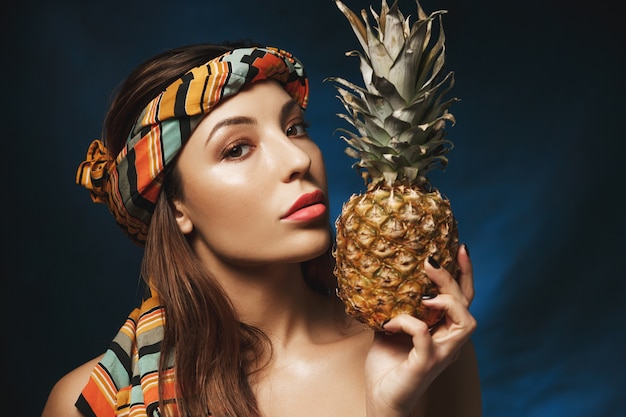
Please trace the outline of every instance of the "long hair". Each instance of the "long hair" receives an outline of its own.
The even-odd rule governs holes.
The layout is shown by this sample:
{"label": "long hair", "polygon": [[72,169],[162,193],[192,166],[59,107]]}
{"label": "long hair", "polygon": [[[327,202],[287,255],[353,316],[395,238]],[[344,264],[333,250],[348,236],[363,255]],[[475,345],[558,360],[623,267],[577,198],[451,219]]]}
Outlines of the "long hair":
{"label": "long hair", "polygon": [[[142,265],[142,275],[158,293],[166,314],[164,338],[161,347],[161,362],[159,366],[161,375],[172,361],[175,365],[177,396],[177,408],[180,416],[203,417],[210,413],[215,417],[260,417],[260,412],[248,377],[263,367],[260,358],[271,358],[271,342],[261,331],[239,321],[229,298],[217,281],[200,263],[177,224],[171,201],[182,192],[177,168],[174,164],[164,171],[163,189],[156,204],[147,237]],[[143,107],[167,86],[187,71],[236,47],[251,46],[250,43],[225,44],[216,45],[193,45],[167,51],[147,61],[135,69],[120,86],[106,115],[103,135],[109,152],[114,158],[124,146],[128,133]],[[330,260],[330,249],[318,259],[302,264],[306,281],[315,289],[333,287]],[[171,416],[171,409],[161,401],[161,411],[166,416]]]}
{"label": "long hair", "polygon": [[252,390],[248,381],[248,375],[259,367],[258,356],[270,346],[265,335],[255,328],[239,322],[229,299],[215,279],[204,270],[177,225],[167,193],[163,192],[159,197],[148,234],[142,266],[142,276],[150,278],[150,283],[157,291],[166,313],[165,335],[161,348],[161,370],[165,370],[168,355],[173,353],[179,397],[177,406],[182,416],[204,417],[210,411],[213,416],[260,416]]}

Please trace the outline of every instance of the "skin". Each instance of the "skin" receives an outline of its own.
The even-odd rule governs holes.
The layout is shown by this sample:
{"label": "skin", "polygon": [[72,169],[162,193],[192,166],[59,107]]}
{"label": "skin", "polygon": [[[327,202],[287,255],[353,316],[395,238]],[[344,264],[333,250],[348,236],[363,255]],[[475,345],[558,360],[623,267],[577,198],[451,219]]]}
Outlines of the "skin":
{"label": "skin", "polygon": [[[466,248],[462,245],[457,256],[461,271],[456,278],[443,269],[425,264],[427,274],[439,288],[440,295],[424,303],[446,312],[445,320],[433,330],[415,318],[405,315],[396,317],[385,325],[386,332],[375,333],[345,315],[337,300],[314,293],[304,282],[299,263],[322,254],[330,243],[328,211],[310,221],[293,221],[283,216],[299,196],[317,189],[327,194],[325,170],[320,150],[306,133],[301,108],[292,105],[288,94],[275,82],[260,82],[221,103],[200,124],[180,154],[178,162],[183,188],[182,197],[174,202],[178,224],[201,261],[217,276],[232,300],[240,319],[258,327],[268,335],[274,349],[268,366],[250,380],[261,409],[267,416],[369,416],[373,417],[440,416],[481,416],[480,392],[475,355],[469,337],[477,325],[468,308],[474,296],[472,266]],[[98,358],[62,378],[52,391],[42,417],[81,416],[73,405]]]}

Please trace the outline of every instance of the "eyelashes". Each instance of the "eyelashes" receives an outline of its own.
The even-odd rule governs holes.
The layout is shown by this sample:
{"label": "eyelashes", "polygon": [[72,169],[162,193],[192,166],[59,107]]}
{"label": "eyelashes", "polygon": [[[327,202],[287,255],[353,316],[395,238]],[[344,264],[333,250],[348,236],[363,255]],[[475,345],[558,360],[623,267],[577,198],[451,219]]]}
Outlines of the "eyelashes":
{"label": "eyelashes", "polygon": [[305,121],[302,121],[295,123],[290,126],[286,129],[285,134],[288,136],[299,136],[306,135],[307,133],[307,129],[311,126]]}
{"label": "eyelashes", "polygon": [[222,160],[232,160],[241,159],[247,156],[251,152],[253,145],[246,140],[239,140],[226,147],[222,153]]}

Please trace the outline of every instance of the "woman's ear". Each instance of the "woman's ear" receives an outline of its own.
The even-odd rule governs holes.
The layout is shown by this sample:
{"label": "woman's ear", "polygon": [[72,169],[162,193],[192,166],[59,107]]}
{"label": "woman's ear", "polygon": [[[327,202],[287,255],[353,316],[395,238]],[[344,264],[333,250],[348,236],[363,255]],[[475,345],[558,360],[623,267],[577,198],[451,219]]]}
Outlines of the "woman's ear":
{"label": "woman's ear", "polygon": [[179,200],[173,200],[172,203],[175,218],[179,228],[184,235],[188,234],[192,232],[193,228],[193,224],[189,216],[187,215],[185,205]]}

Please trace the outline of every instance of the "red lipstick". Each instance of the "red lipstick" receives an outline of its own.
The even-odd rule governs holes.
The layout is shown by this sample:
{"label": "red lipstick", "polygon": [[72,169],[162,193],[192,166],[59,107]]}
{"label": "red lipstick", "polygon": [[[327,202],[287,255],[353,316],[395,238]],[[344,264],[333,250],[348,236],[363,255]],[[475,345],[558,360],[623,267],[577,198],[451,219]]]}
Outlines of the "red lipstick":
{"label": "red lipstick", "polygon": [[302,221],[309,221],[314,220],[324,215],[326,211],[325,198],[324,193],[319,190],[317,190],[310,193],[304,194],[299,197],[290,208],[281,218],[285,220]]}

